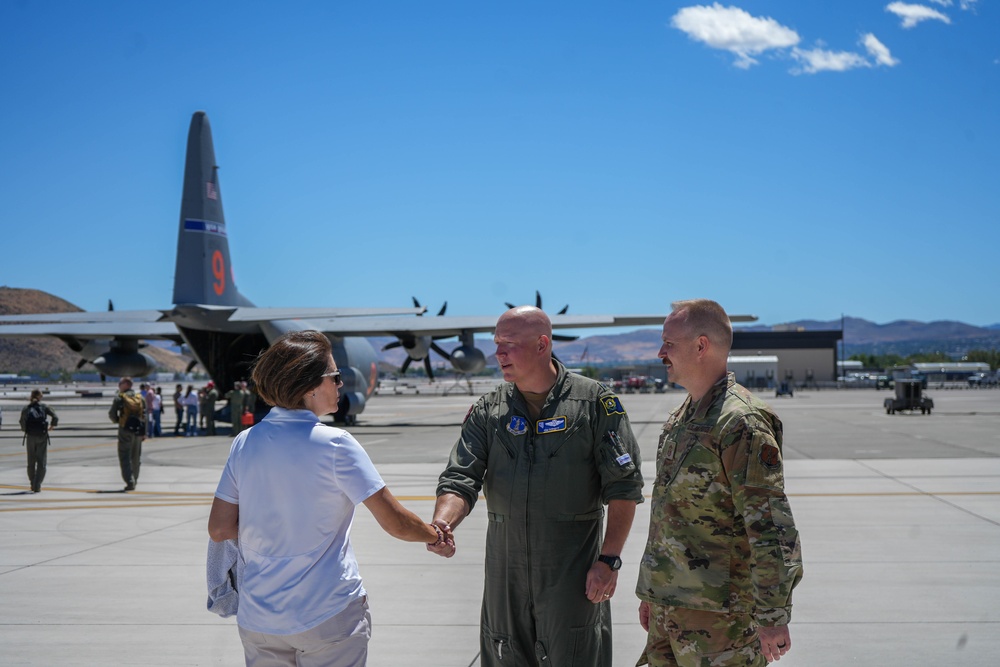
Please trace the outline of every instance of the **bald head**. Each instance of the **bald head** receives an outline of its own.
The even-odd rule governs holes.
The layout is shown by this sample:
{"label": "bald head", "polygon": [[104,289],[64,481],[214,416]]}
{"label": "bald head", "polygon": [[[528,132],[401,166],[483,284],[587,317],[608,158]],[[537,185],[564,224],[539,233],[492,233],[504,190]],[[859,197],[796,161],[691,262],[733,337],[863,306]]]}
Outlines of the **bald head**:
{"label": "bald head", "polygon": [[552,332],[551,321],[544,311],[534,306],[518,306],[507,311],[498,319],[497,326],[498,330],[502,325],[506,328],[513,328],[524,335],[537,336],[547,335],[551,340]]}

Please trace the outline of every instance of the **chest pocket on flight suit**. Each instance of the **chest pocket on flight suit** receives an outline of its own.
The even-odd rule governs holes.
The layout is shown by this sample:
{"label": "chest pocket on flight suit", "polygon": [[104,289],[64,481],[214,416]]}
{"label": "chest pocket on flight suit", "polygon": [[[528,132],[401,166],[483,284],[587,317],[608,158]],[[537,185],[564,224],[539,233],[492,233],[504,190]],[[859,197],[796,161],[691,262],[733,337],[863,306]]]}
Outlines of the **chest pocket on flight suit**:
{"label": "chest pocket on flight suit", "polygon": [[487,426],[488,441],[487,464],[483,491],[486,498],[490,521],[502,522],[511,512],[512,495],[516,493],[518,459],[526,454],[528,433],[516,435],[508,431],[507,427],[512,415],[501,413],[490,415]]}
{"label": "chest pocket on flight suit", "polygon": [[593,432],[585,414],[571,417],[566,430],[534,435],[535,459],[533,465],[538,466],[543,476],[533,478],[545,484],[545,506],[547,518],[558,521],[590,521],[604,517],[600,497],[600,480],[594,456]]}

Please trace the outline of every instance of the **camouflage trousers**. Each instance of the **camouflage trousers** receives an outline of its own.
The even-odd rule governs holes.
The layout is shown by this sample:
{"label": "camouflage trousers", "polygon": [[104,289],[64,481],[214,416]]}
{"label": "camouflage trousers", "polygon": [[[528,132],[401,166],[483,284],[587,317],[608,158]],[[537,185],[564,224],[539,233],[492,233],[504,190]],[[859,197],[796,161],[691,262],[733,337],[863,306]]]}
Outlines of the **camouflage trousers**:
{"label": "camouflage trousers", "polygon": [[648,664],[652,667],[765,667],[767,662],[760,652],[759,639],[752,617],[744,613],[737,614],[702,611],[670,606],[650,604],[649,630],[646,647],[636,666]]}

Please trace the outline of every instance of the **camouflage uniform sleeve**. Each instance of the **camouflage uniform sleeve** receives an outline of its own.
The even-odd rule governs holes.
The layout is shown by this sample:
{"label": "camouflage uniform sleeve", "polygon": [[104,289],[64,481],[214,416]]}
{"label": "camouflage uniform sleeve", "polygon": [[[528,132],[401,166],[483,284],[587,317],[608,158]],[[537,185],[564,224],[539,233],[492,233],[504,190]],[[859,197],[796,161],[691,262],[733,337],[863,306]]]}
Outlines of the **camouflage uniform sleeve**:
{"label": "camouflage uniform sleeve", "polygon": [[485,396],[475,403],[463,423],[460,437],[452,449],[447,466],[440,476],[436,494],[452,493],[463,497],[471,510],[475,505],[485,478],[489,450],[488,429],[489,405]]}
{"label": "camouflage uniform sleeve", "polygon": [[638,504],[643,502],[642,490],[643,484],[640,449],[632,431],[628,417],[619,399],[614,393],[607,392],[600,395],[596,409],[596,417],[594,431],[594,457],[599,469],[602,487],[602,501],[606,504],[611,500],[632,500]]}
{"label": "camouflage uniform sleeve", "polygon": [[777,433],[761,419],[752,416],[739,419],[728,432],[723,434],[723,460],[731,481],[735,510],[742,516],[750,546],[750,575],[756,607],[755,621],[762,626],[786,625],[790,620],[792,591],[802,577],[802,563],[799,539],[783,484],[783,468],[781,456],[780,424]]}

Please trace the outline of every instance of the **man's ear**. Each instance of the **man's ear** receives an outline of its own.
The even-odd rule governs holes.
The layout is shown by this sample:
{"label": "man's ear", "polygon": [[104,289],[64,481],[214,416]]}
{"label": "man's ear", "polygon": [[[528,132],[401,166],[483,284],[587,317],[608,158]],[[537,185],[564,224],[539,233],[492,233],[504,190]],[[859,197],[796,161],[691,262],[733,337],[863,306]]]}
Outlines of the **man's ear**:
{"label": "man's ear", "polygon": [[697,350],[699,358],[705,358],[710,349],[711,345],[710,341],[707,336],[702,335],[697,338]]}
{"label": "man's ear", "polygon": [[542,353],[551,348],[551,342],[550,338],[546,335],[540,335],[538,341],[538,352]]}

